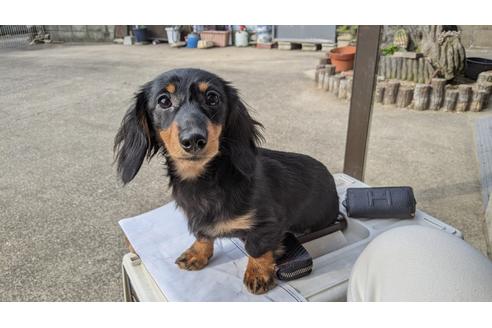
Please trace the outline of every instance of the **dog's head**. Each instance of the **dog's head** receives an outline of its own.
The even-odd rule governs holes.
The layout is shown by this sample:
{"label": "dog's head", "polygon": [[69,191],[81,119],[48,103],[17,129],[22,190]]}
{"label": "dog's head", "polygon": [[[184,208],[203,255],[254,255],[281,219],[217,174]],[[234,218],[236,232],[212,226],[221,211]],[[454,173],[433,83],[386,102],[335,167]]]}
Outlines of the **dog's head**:
{"label": "dog's head", "polygon": [[253,119],[240,99],[236,90],[230,84],[214,74],[198,69],[176,69],[165,73],[144,85],[136,95],[134,103],[126,113],[115,139],[115,148],[118,170],[124,183],[131,181],[138,172],[145,157],[150,159],[161,149],[168,162],[169,168],[183,180],[194,179],[200,176],[206,169],[207,164],[218,155],[228,158],[236,169],[243,175],[250,176],[253,172],[257,142],[262,138],[257,127],[261,125]]}

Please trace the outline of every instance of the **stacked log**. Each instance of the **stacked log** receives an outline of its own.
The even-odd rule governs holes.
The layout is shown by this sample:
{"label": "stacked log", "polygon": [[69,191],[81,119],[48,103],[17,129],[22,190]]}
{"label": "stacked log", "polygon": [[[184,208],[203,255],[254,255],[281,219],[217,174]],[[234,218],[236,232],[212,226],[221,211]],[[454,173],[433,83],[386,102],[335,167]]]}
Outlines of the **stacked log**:
{"label": "stacked log", "polygon": [[378,75],[385,77],[386,75],[386,70],[385,63],[388,57],[384,56],[380,56],[378,72]]}
{"label": "stacked log", "polygon": [[430,89],[431,89],[430,85],[421,83],[419,83],[415,85],[415,86],[413,98],[413,106],[415,110],[420,110],[420,111],[428,109],[429,103]]}
{"label": "stacked log", "polygon": [[413,61],[411,60],[407,60],[405,61],[407,69],[405,70],[407,71],[406,76],[406,80],[411,81],[413,81],[413,77],[412,64]]}
{"label": "stacked log", "polygon": [[488,71],[482,72],[478,75],[477,81],[477,84],[492,83],[492,70]]}
{"label": "stacked log", "polygon": [[397,68],[396,67],[396,58],[392,57],[389,58],[390,62],[390,74],[389,78],[391,79],[395,79],[396,77],[396,72]]}
{"label": "stacked log", "polygon": [[345,79],[347,79],[347,99],[350,100],[351,98],[352,93],[353,77],[351,76],[349,76]]}
{"label": "stacked log", "polygon": [[336,96],[338,96],[340,82],[343,78],[344,80],[344,76],[343,76],[339,74],[332,76],[332,84],[330,87],[330,91]]}
{"label": "stacked log", "polygon": [[456,107],[458,96],[458,89],[452,86],[446,86],[445,90],[444,105],[443,104],[444,111],[454,111]]}
{"label": "stacked log", "polygon": [[347,79],[341,79],[339,82],[338,98],[342,99],[346,99],[347,97],[347,85],[348,87]]}
{"label": "stacked log", "polygon": [[[428,109],[435,110],[464,112],[469,111],[477,112],[487,108],[492,91],[492,71],[481,73],[478,80],[482,82],[473,84],[465,84],[456,86],[446,85],[446,80],[441,78],[432,78],[431,68],[427,67],[428,62],[416,60],[399,61],[398,57],[392,58],[387,56],[380,64],[380,74],[376,86],[374,98],[375,103],[387,105],[394,105],[400,108],[412,108],[419,111]],[[318,87],[331,92],[340,99],[351,99],[352,93],[353,76],[349,74],[335,74],[335,67],[330,64],[327,65],[317,65],[315,79]],[[416,77],[420,82],[428,78],[430,83],[412,83],[383,79],[386,74],[397,76],[411,80]],[[397,73],[396,67],[400,68],[402,73]]]}
{"label": "stacked log", "polygon": [[409,106],[410,106],[411,102],[412,102],[414,90],[413,86],[403,85],[399,87],[399,89],[396,102],[398,108],[405,108]]}
{"label": "stacked log", "polygon": [[456,111],[459,112],[464,112],[468,110],[469,105],[472,93],[472,87],[469,85],[459,85],[458,90],[458,98],[456,106]]}
{"label": "stacked log", "polygon": [[485,91],[488,95],[486,98],[484,105],[484,108],[487,108],[489,103],[490,97],[492,93],[492,82],[486,82],[484,83],[478,83],[477,85],[477,89],[480,91]]}
{"label": "stacked log", "polygon": [[395,80],[391,80],[386,83],[383,98],[383,104],[386,105],[391,104],[395,104],[400,84],[400,82]]}
{"label": "stacked log", "polygon": [[469,109],[473,112],[478,112],[482,110],[485,106],[484,106],[489,95],[486,90],[481,90],[475,89],[477,90],[473,90]]}
{"label": "stacked log", "polygon": [[442,107],[442,102],[443,104],[445,90],[446,80],[441,78],[434,78],[432,79],[431,80],[431,96],[430,100],[429,109],[437,111],[438,110]]}
{"label": "stacked log", "polygon": [[325,91],[329,91],[329,78],[335,74],[335,65],[330,64],[326,64],[328,65],[325,65],[325,70],[323,82],[322,87]]}
{"label": "stacked log", "polygon": [[375,102],[378,103],[383,103],[385,88],[386,83],[384,82],[380,82],[378,83],[377,83],[375,91]]}
{"label": "stacked log", "polygon": [[322,88],[322,80],[324,79],[325,69],[325,65],[318,65],[316,66],[315,75],[315,84],[319,87],[317,88]]}

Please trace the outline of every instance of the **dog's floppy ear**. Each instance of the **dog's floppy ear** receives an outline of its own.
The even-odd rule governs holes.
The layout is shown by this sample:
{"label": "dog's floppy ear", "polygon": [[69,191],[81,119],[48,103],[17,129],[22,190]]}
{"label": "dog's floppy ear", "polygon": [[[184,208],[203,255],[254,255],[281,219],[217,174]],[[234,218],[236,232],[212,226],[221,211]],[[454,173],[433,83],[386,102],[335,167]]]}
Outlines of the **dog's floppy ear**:
{"label": "dog's floppy ear", "polygon": [[234,87],[227,85],[226,91],[228,99],[229,105],[228,115],[226,121],[223,133],[224,153],[230,157],[232,163],[240,173],[248,177],[253,176],[255,165],[255,158],[257,150],[257,146],[263,139],[259,129],[263,126],[251,117],[246,107],[240,98],[237,91]]}
{"label": "dog's floppy ear", "polygon": [[134,103],[127,111],[123,119],[119,130],[115,138],[114,145],[114,151],[116,154],[115,160],[117,163],[117,170],[124,184],[130,182],[138,172],[141,166],[143,161],[146,156],[150,159],[158,151],[158,146],[155,140],[153,131],[147,110],[147,96],[146,85],[136,94]]}

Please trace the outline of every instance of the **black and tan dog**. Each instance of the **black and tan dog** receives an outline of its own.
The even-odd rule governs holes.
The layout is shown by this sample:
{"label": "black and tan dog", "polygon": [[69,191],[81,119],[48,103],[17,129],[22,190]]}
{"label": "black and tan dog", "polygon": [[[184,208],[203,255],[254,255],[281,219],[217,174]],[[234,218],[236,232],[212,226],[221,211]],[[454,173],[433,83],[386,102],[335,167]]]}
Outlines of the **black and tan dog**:
{"label": "black and tan dog", "polygon": [[258,148],[257,144],[262,138],[258,130],[261,125],[252,118],[241,101],[235,88],[216,75],[199,69],[177,69],[165,73],[143,86],[136,96],[134,105],[127,111],[115,139],[115,147],[118,170],[124,183],[131,181],[137,173],[145,157],[150,158],[160,151],[165,158],[173,196],[177,204],[187,214],[189,230],[197,239],[175,262],[180,268],[188,270],[199,270],[206,266],[213,253],[214,238],[237,237],[244,240],[249,259],[243,281],[250,292],[257,294],[264,293],[274,286],[273,274],[276,255],[286,232],[302,233],[317,230],[333,223],[338,215],[338,198],[333,177],[323,164],[308,156]]}

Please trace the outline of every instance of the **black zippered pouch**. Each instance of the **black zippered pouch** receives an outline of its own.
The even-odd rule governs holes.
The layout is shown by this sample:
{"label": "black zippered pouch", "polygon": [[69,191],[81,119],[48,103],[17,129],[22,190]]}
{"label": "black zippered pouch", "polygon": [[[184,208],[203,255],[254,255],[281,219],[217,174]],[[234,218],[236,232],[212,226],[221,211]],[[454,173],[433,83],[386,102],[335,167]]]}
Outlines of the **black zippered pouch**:
{"label": "black zippered pouch", "polygon": [[385,187],[363,188],[348,188],[346,194],[346,198],[343,204],[347,211],[347,216],[355,218],[390,218],[409,219],[415,217],[416,203],[412,188],[407,186],[399,187]]}
{"label": "black zippered pouch", "polygon": [[275,271],[274,272],[277,279],[287,281],[300,278],[310,274],[313,268],[313,261],[311,256],[302,244],[335,232],[343,230],[347,227],[347,222],[345,216],[341,213],[339,213],[337,220],[330,225],[322,229],[302,235],[295,235],[291,233],[286,234],[282,243],[285,252],[280,258],[276,259]]}
{"label": "black zippered pouch", "polygon": [[284,236],[283,245],[285,252],[283,256],[276,260],[275,271],[275,275],[279,280],[283,280],[285,281],[297,279],[310,274],[312,270],[313,264],[312,258],[308,252],[294,235],[290,233],[288,233]]}

